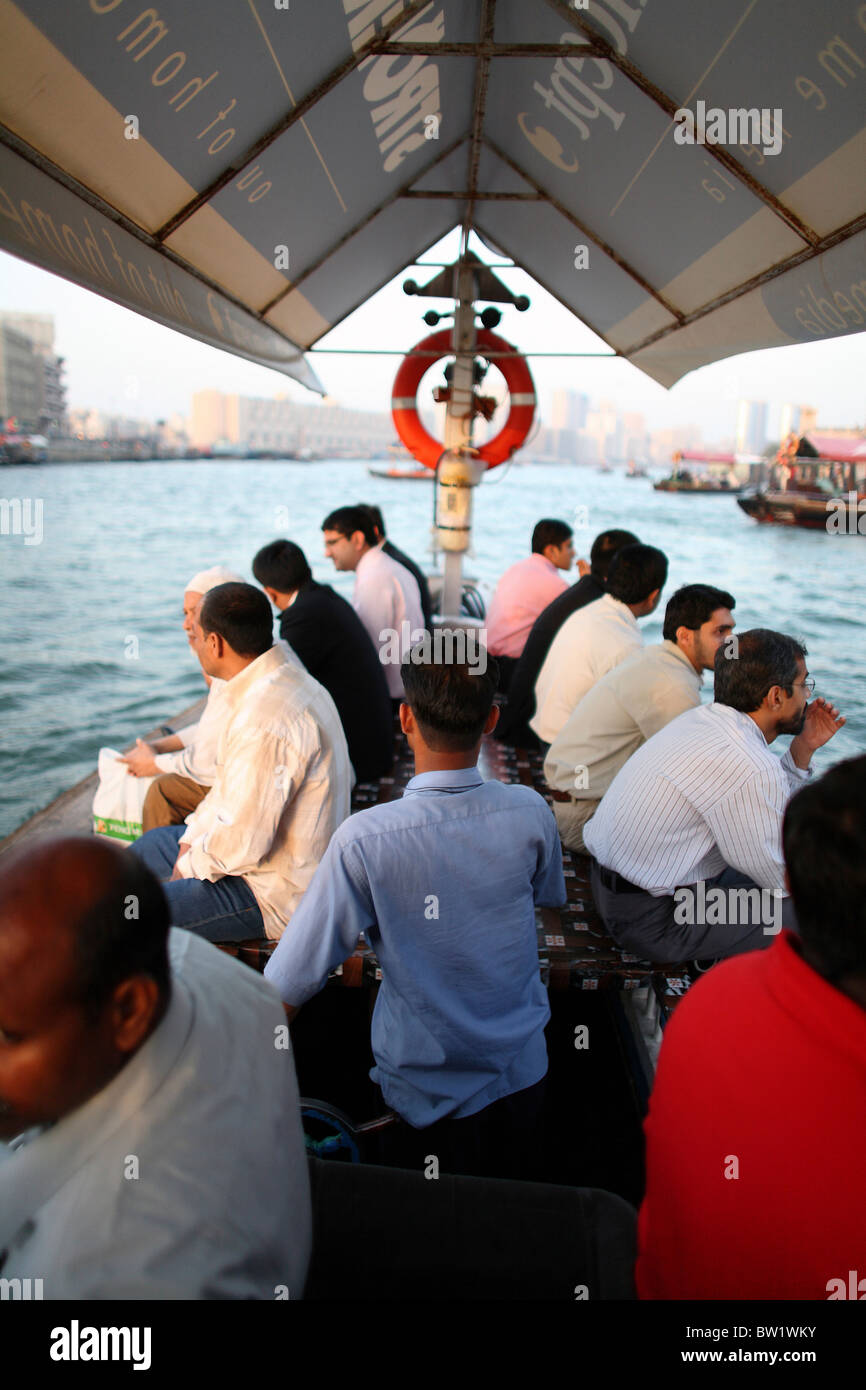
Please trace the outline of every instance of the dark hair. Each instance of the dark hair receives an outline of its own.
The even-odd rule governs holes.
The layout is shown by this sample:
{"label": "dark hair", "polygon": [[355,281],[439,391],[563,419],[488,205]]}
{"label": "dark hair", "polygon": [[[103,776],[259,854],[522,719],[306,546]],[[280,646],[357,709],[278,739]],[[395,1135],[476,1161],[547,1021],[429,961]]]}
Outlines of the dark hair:
{"label": "dark hair", "polygon": [[343,506],[331,512],[322,523],[322,530],[335,531],[347,538],[360,530],[367,544],[372,547],[376,544],[375,530],[369,512],[362,506]]}
{"label": "dark hair", "polygon": [[533,553],[542,554],[548,545],[560,546],[571,538],[573,534],[572,528],[562,521],[554,519],[542,519],[536,523],[532,535],[531,548]]}
{"label": "dark hair", "polygon": [[606,581],[613,560],[617,553],[627,546],[640,544],[638,536],[624,530],[612,529],[599,534],[593,543],[590,553],[591,574],[598,580]]}
{"label": "dark hair", "polygon": [[292,594],[313,576],[303,550],[296,544],[286,539],[278,539],[261,548],[254,557],[252,568],[256,580],[264,587],[272,588],[280,593]]}
{"label": "dark hair", "polygon": [[167,944],[170,925],[170,913],[166,896],[157,878],[135,854],[125,851],[117,860],[106,887],[99,897],[72,922],[77,973],[76,988],[79,1000],[89,1020],[95,1021],[118,984],[131,976],[145,974],[157,983],[161,1000],[167,1001],[170,995],[171,981]]}
{"label": "dark hair", "polygon": [[610,567],[607,582],[607,593],[626,604],[641,603],[655,590],[663,588],[667,578],[668,562],[664,553],[655,547],[639,543],[623,547],[618,551]]}
{"label": "dark hair", "polygon": [[792,637],[768,629],[752,629],[739,634],[730,644],[724,642],[716,653],[714,665],[714,701],[746,713],[756,712],[772,687],[780,686],[790,697],[796,677],[798,664],[807,654],[807,648]]}
{"label": "dark hair", "polygon": [[273,643],[273,618],[270,603],[262,591],[247,583],[231,582],[213,587],[202,600],[199,618],[200,625],[204,634],[217,633],[237,655],[254,658],[269,650]]}
{"label": "dark hair", "polygon": [[799,931],[806,945],[813,949],[828,978],[835,979],[851,974],[866,978],[866,783],[866,756],[859,756],[840,763],[796,793],[787,804],[783,824],[783,847]]}
{"label": "dark hair", "polygon": [[728,592],[703,584],[694,584],[681,587],[672,595],[666,606],[662,637],[675,643],[677,630],[682,626],[694,632],[707,622],[715,611],[721,608],[732,610],[735,606],[735,599]]}
{"label": "dark hair", "polygon": [[368,514],[379,534],[383,537],[386,535],[383,515],[381,509],[377,506],[373,504],[358,503],[357,507]]}
{"label": "dark hair", "polygon": [[426,656],[426,644],[422,642],[411,649],[401,667],[406,703],[411,707],[425,741],[434,752],[457,752],[471,750],[479,741],[492,706],[499,679],[499,665],[479,644],[477,665],[447,660],[418,659],[419,655]]}

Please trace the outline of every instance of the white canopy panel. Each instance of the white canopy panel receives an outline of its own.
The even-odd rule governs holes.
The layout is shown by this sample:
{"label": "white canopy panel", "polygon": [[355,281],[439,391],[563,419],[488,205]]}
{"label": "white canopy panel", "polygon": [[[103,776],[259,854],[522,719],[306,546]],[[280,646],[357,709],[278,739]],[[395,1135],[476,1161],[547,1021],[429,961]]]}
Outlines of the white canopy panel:
{"label": "white canopy panel", "polygon": [[302,353],[456,224],[499,246],[621,355],[667,386],[698,366],[741,351],[866,331],[866,6],[842,0],[514,0],[158,0],[0,0],[0,246],[181,331],[322,388]]}

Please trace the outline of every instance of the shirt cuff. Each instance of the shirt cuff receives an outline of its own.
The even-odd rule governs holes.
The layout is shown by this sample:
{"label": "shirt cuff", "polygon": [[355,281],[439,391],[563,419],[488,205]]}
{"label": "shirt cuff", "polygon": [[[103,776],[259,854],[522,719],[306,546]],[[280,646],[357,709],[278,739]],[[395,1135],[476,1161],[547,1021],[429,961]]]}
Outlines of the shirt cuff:
{"label": "shirt cuff", "polygon": [[799,767],[794,760],[789,747],[782,757],[781,762],[787,772],[792,773],[798,780],[803,781],[807,780],[812,777],[813,770],[811,765],[804,769]]}
{"label": "shirt cuff", "polygon": [[181,756],[180,752],[166,753],[155,755],[154,761],[160,773],[167,774],[171,774],[176,773],[180,770],[179,763]]}

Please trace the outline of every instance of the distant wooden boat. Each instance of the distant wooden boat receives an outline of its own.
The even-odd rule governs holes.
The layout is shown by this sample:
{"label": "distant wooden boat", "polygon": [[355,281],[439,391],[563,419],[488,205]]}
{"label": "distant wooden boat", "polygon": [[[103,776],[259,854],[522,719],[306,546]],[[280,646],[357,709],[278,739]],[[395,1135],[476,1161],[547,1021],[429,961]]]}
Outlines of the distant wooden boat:
{"label": "distant wooden boat", "polygon": [[653,484],[654,490],[687,494],[736,496],[744,490],[746,484],[739,484],[730,477],[736,461],[735,454],[677,451],[673,456],[674,468],[669,476]]}
{"label": "distant wooden boat", "polygon": [[435,479],[435,471],[422,466],[414,469],[401,469],[393,467],[386,469],[368,468],[368,474],[375,477],[398,480],[410,480],[415,481]]}

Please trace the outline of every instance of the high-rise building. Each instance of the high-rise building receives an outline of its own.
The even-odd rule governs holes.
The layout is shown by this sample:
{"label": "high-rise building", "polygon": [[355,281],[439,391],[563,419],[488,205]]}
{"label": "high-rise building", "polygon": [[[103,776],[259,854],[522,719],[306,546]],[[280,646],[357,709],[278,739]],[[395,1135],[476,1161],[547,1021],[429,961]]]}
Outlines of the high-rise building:
{"label": "high-rise building", "polygon": [[760,454],[767,442],[767,418],[768,408],[766,402],[759,402],[742,400],[739,402],[736,437],[736,448],[739,453]]}
{"label": "high-rise building", "polygon": [[0,413],[4,419],[14,417],[22,430],[58,434],[65,433],[67,427],[65,386],[63,382],[64,359],[54,353],[54,321],[51,316],[8,311],[0,314]]}
{"label": "high-rise building", "polygon": [[570,390],[558,389],[553,392],[550,428],[557,430],[579,431],[585,426],[589,404],[587,395]]}

